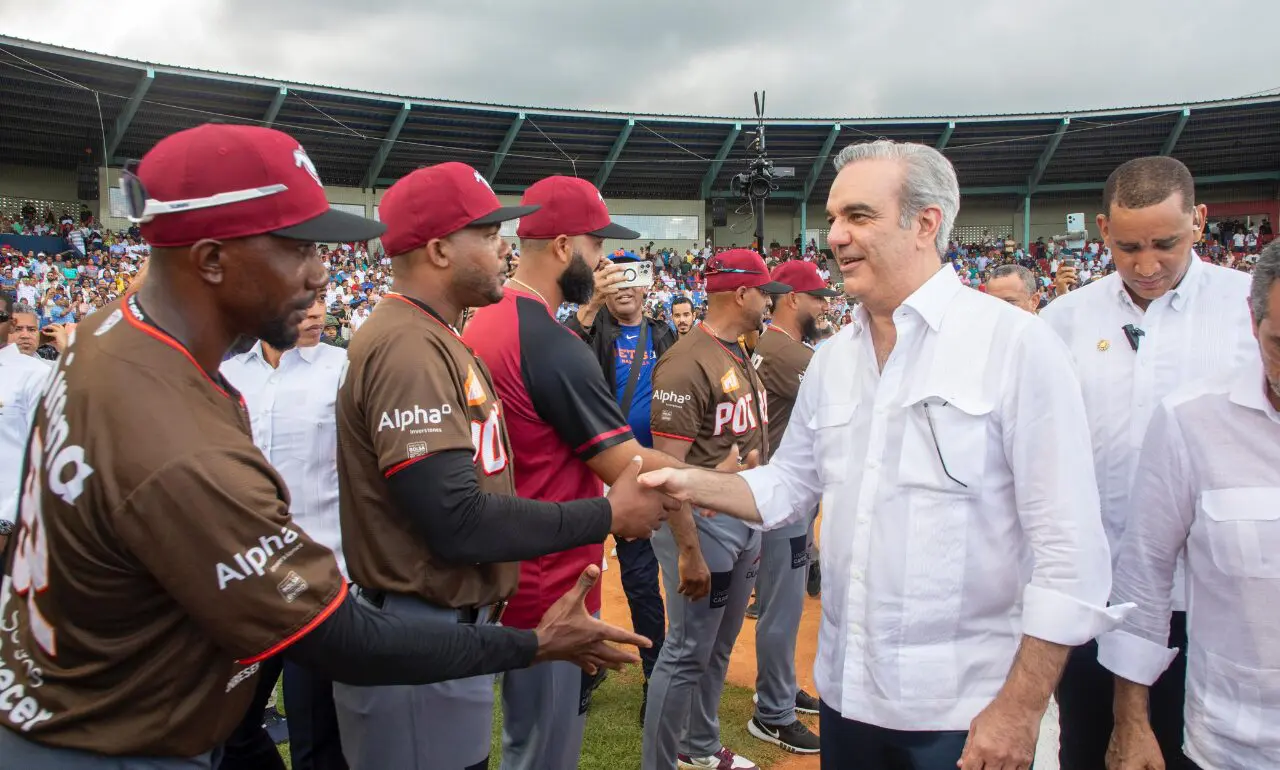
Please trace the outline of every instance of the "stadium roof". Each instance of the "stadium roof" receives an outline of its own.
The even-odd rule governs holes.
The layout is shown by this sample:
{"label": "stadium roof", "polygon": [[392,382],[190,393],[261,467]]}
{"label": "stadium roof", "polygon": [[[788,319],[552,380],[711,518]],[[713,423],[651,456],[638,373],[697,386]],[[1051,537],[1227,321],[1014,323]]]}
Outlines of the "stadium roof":
{"label": "stadium roof", "polygon": [[[296,136],[305,146],[327,184],[381,188],[420,166],[461,159],[483,171],[499,191],[518,191],[543,176],[561,172],[593,179],[608,195],[618,197],[694,199],[726,195],[731,176],[745,169],[751,118],[634,114],[461,102],[356,91],[146,63],[0,36],[0,90],[8,106],[0,112],[0,159],[13,164],[68,169],[87,164],[116,165],[140,156],[166,134],[211,120],[273,125]],[[807,198],[828,186],[834,175],[829,159],[845,144],[878,137],[923,142],[942,148],[956,167],[965,194],[1011,196],[1098,190],[1112,168],[1131,157],[1167,153],[1186,163],[1200,184],[1257,183],[1274,192],[1280,169],[1280,95],[1211,102],[1064,113],[886,118],[797,118],[767,120],[767,147],[777,167],[795,167],[795,177],[779,179],[778,198]]]}

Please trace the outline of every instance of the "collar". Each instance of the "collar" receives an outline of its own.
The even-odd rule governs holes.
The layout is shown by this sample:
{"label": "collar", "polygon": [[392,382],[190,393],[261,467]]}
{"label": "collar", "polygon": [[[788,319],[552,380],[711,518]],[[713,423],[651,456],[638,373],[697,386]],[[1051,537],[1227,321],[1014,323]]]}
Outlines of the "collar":
{"label": "collar", "polygon": [[953,265],[945,264],[935,274],[905,300],[903,306],[914,310],[929,326],[935,332],[939,330],[942,320],[951,301],[962,288]]}
{"label": "collar", "polygon": [[1237,370],[1232,380],[1228,398],[1230,402],[1242,407],[1258,411],[1274,420],[1280,420],[1280,415],[1267,398],[1264,390],[1267,386],[1260,355],[1255,350],[1247,362]]}
{"label": "collar", "polygon": [[197,361],[184,345],[161,328],[146,314],[137,298],[136,292],[130,292],[123,300],[121,309],[126,323],[145,334],[177,351],[192,365],[215,390],[228,399],[239,402],[242,408],[245,406],[243,396],[218,373],[216,378],[210,375]]}
{"label": "collar", "polygon": [[[294,346],[282,352],[281,361],[287,356],[293,353],[307,363],[313,363],[318,355],[319,344],[304,348]],[[266,363],[266,358],[262,348],[262,343],[259,339],[247,352],[250,358],[256,357]]]}
{"label": "collar", "polygon": [[412,297],[395,292],[388,292],[383,299],[395,299],[406,303],[418,309],[431,319],[445,328],[460,342],[463,341],[457,329],[443,318],[440,314],[424,302]]}

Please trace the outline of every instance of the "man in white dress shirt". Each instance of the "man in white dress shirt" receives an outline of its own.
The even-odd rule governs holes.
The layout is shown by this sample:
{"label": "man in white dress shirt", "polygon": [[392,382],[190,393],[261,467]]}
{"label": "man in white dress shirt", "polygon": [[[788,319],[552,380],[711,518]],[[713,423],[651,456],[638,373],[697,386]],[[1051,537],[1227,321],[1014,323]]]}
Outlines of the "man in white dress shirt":
{"label": "man in white dress shirt", "polygon": [[[1080,379],[1092,435],[1093,460],[1102,504],[1102,514],[1113,557],[1134,510],[1129,497],[1139,450],[1151,416],[1162,399],[1177,388],[1201,378],[1233,369],[1255,350],[1247,308],[1249,281],[1247,274],[1202,262],[1192,250],[1205,226],[1207,207],[1195,204],[1192,175],[1181,162],[1169,157],[1146,157],[1124,163],[1111,174],[1105,186],[1102,212],[1096,222],[1112,253],[1118,272],[1056,299],[1041,315],[1066,343]],[[1062,770],[1096,770],[1102,766],[1112,727],[1112,676],[1098,662],[1095,642],[1074,650],[1057,691],[1062,729],[1060,756]],[[1186,658],[1183,653],[1151,691],[1152,724],[1170,769],[1185,766],[1181,748]],[[1185,593],[1180,576],[1174,590],[1170,648],[1186,648]]]}
{"label": "man in white dress shirt", "polygon": [[1116,675],[1116,724],[1108,757],[1109,770],[1159,770],[1167,762],[1148,716],[1148,692],[1178,652],[1167,648],[1176,562],[1185,549],[1189,631],[1184,750],[1189,766],[1211,770],[1249,770],[1280,767],[1280,593],[1280,315],[1280,243],[1265,249],[1253,277],[1250,307],[1256,344],[1244,365],[1184,388],[1162,401],[1152,419],[1140,456],[1132,497],[1134,513],[1120,545],[1113,599],[1138,603],[1120,628],[1099,638],[1099,660]]}
{"label": "man in white dress shirt", "polygon": [[736,475],[696,470],[657,471],[641,476],[644,482],[768,529],[784,525],[821,501],[824,509],[821,551],[823,616],[814,677],[819,691],[822,767],[831,768],[938,770],[1029,767],[1039,725],[1069,649],[1112,627],[1124,610],[1105,608],[1110,589],[1110,562],[1092,469],[1086,461],[1091,446],[1080,391],[1061,343],[1040,319],[982,293],[964,290],[951,265],[940,265],[960,203],[952,164],[931,147],[882,141],[848,147],[836,159],[837,176],[828,197],[829,239],[849,294],[860,301],[853,322],[816,352],[803,381],[782,446],[768,465]]}
{"label": "man in white dress shirt", "polygon": [[6,292],[0,292],[0,554],[16,519],[22,467],[28,436],[44,384],[52,374],[53,368],[43,360],[23,354],[11,336],[16,307],[12,296]]}
{"label": "man in white dress shirt", "polygon": [[[336,446],[335,399],[347,360],[346,349],[319,343],[324,327],[325,307],[323,295],[311,307],[301,325],[297,346],[281,351],[261,341],[221,365],[222,374],[243,395],[250,414],[254,442],[284,479],[291,497],[290,514],[315,541],[332,550],[345,577],[346,573],[340,534]],[[342,754],[331,682],[291,662],[284,662],[284,697],[293,767],[297,770],[326,770],[346,767]],[[264,704],[278,677],[282,661],[275,660],[274,672],[261,677],[265,691],[250,709],[249,719],[260,721]],[[263,667],[272,670],[270,660]]]}

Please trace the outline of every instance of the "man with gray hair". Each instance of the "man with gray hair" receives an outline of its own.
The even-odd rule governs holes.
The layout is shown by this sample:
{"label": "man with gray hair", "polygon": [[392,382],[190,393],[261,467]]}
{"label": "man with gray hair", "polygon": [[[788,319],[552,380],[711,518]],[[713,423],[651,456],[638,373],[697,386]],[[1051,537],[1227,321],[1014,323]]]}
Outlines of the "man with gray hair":
{"label": "man with gray hair", "polygon": [[1035,278],[1031,271],[1020,265],[1010,264],[997,267],[986,285],[987,293],[1020,309],[1034,314],[1038,312],[1037,299],[1037,288]]}
{"label": "man with gray hair", "polygon": [[767,465],[735,475],[688,468],[642,474],[642,482],[767,530],[784,526],[822,502],[822,620],[814,677],[819,691],[822,768],[927,770],[1025,768],[1031,764],[1042,717],[1070,648],[1112,628],[1127,608],[1108,608],[1110,561],[1092,468],[1079,462],[1091,449],[1080,389],[1062,343],[1041,320],[977,291],[966,291],[943,256],[959,206],[959,186],[950,162],[930,146],[882,141],[850,146],[839,155],[827,205],[831,246],[848,294],[859,301],[854,321],[817,351],[803,379],[781,447]]}
{"label": "man with gray hair", "polygon": [[1151,420],[1138,460],[1130,517],[1119,548],[1113,599],[1138,603],[1120,628],[1099,638],[1099,661],[1115,675],[1115,726],[1106,760],[1109,770],[1145,770],[1173,766],[1153,728],[1147,693],[1179,653],[1169,645],[1176,568],[1181,554],[1186,553],[1187,646],[1185,730],[1181,747],[1188,766],[1203,768],[1259,768],[1280,766],[1280,627],[1274,610],[1280,599],[1280,377],[1280,242],[1265,248],[1252,277],[1250,311],[1255,344],[1242,366],[1181,389],[1162,401]]}

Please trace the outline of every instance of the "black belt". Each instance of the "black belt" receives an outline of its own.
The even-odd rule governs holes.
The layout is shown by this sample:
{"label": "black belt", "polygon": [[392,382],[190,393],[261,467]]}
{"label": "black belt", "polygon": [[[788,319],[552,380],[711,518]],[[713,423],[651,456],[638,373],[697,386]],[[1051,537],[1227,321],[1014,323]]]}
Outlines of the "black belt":
{"label": "black belt", "polygon": [[[457,622],[463,624],[480,624],[483,615],[487,609],[489,614],[485,617],[482,624],[498,624],[502,617],[508,604],[506,600],[502,600],[489,605],[452,608],[457,614]],[[359,586],[359,596],[368,603],[378,609],[383,609],[389,594],[384,591],[367,589]],[[426,601],[418,597],[414,597],[421,601]]]}

